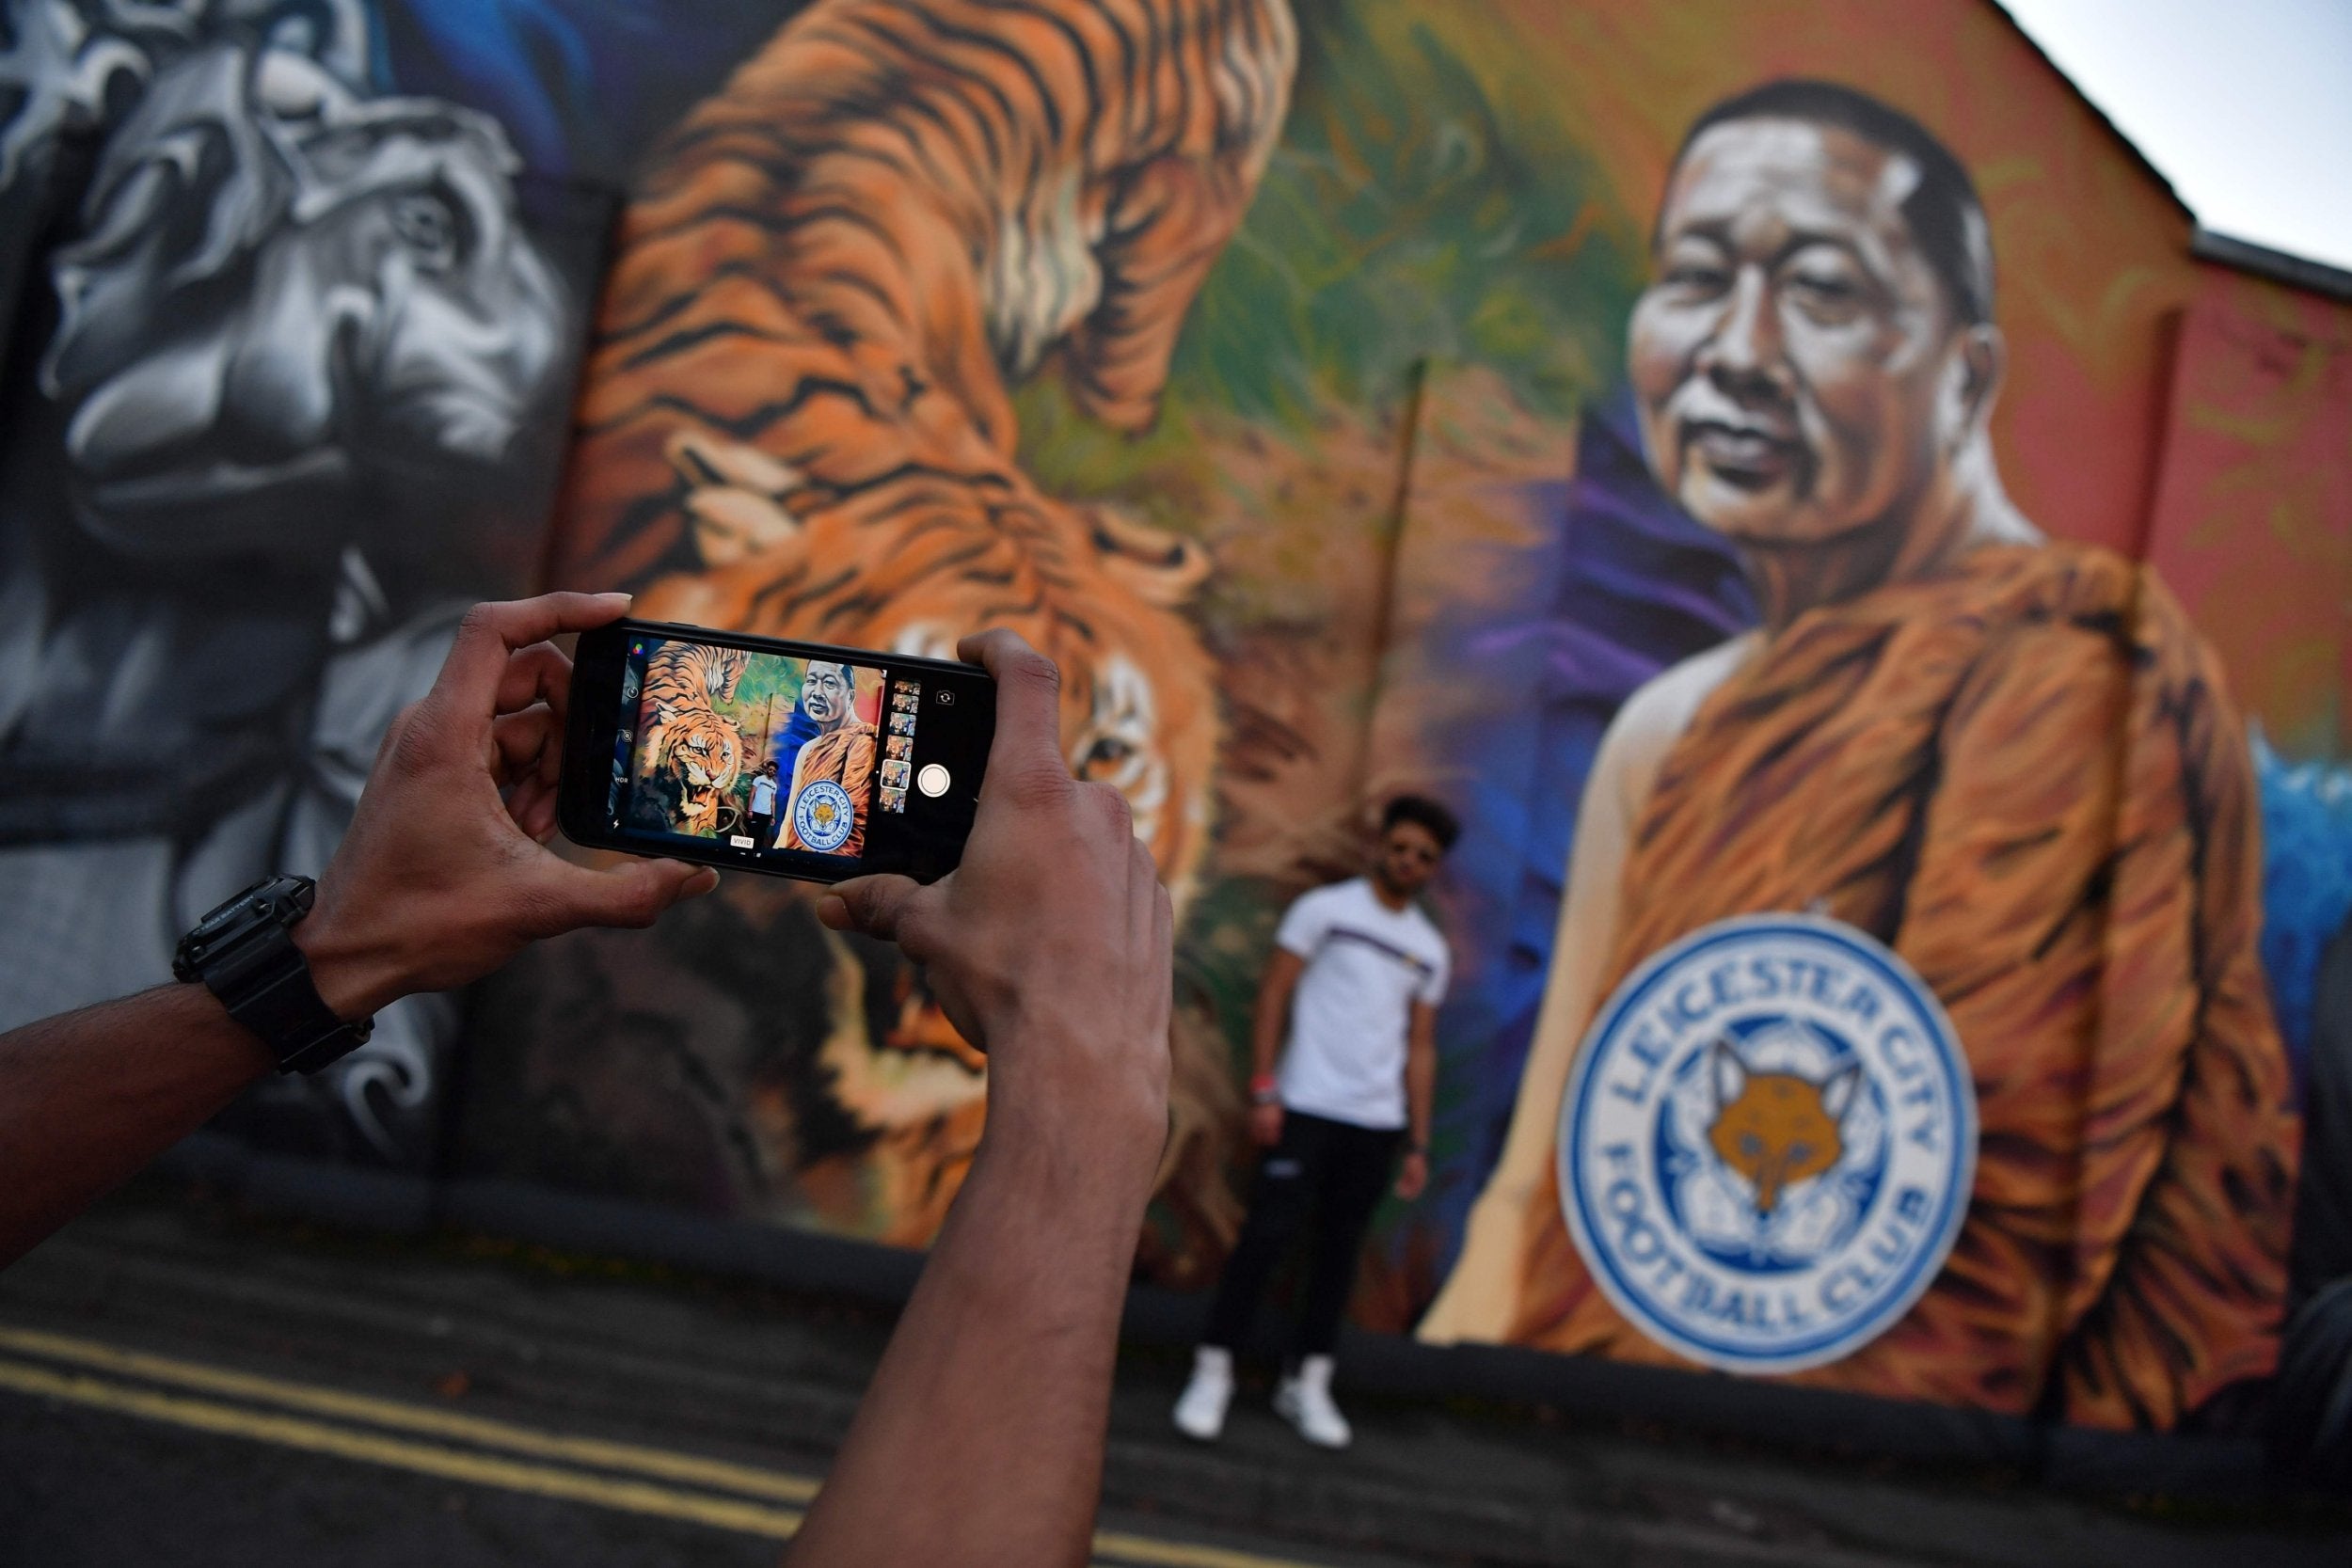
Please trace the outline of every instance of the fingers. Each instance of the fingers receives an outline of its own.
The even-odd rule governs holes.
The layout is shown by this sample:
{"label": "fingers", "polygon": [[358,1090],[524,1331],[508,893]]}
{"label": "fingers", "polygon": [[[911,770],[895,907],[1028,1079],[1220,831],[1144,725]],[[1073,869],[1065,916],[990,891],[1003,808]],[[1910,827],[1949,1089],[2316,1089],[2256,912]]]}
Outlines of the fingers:
{"label": "fingers", "polygon": [[1040,783],[1051,778],[1068,781],[1070,769],[1059,744],[1059,673],[1056,666],[1009,629],[996,628],[963,639],[958,645],[959,656],[986,669],[996,682],[994,733],[988,763],[988,778]]}
{"label": "fingers", "polygon": [[878,875],[844,880],[833,886],[819,901],[817,911],[820,922],[832,929],[855,931],[898,944],[912,958],[921,960],[920,916],[927,890],[911,879],[894,875]]}
{"label": "fingers", "polygon": [[1394,1194],[1399,1199],[1409,1202],[1417,1199],[1427,1187],[1429,1169],[1426,1154],[1409,1150],[1404,1157],[1393,1188]]}
{"label": "fingers", "polygon": [[1136,844],[1133,806],[1123,793],[1108,784],[1094,783],[1078,785],[1089,797],[1092,807],[1108,826],[1110,838],[1113,843]]}
{"label": "fingers", "polygon": [[511,654],[497,689],[493,712],[507,715],[543,702],[560,716],[567,709],[572,660],[552,644],[540,641]]}
{"label": "fingers", "polygon": [[529,777],[552,785],[560,778],[562,726],[560,716],[550,707],[536,706],[501,716],[492,721],[491,732],[497,753],[500,783],[508,784]]}
{"label": "fingers", "polygon": [[720,881],[717,871],[675,861],[628,859],[602,869],[590,869],[547,856],[548,880],[539,893],[544,913],[532,934],[542,938],[586,927],[646,927],[675,903],[714,890]]}
{"label": "fingers", "polygon": [[520,832],[542,845],[553,836],[557,824],[562,761],[562,721],[554,711],[543,705],[499,717],[492,723],[494,780],[504,795],[507,813]]}
{"label": "fingers", "polygon": [[1127,842],[1127,890],[1130,940],[1136,942],[1157,944],[1157,905],[1162,897],[1154,863],[1139,842],[1131,836]]}
{"label": "fingers", "polygon": [[479,604],[466,614],[430,699],[450,705],[457,715],[488,717],[495,709],[496,699],[514,653],[563,632],[591,629],[618,618],[628,610],[628,595],[617,594],[552,593],[530,599]]}
{"label": "fingers", "polygon": [[559,797],[557,785],[533,778],[523,782],[509,792],[506,800],[508,814],[520,832],[537,843],[546,844],[553,837],[558,825]]}

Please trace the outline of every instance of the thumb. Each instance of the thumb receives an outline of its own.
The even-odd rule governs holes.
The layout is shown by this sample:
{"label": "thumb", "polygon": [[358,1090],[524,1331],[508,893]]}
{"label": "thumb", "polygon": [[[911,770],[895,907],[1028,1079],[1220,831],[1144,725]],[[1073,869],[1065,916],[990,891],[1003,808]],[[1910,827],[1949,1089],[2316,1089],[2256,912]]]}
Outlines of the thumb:
{"label": "thumb", "polygon": [[876,875],[848,879],[834,885],[819,900],[817,911],[819,921],[831,929],[852,931],[898,943],[914,957],[909,939],[925,888],[911,879],[897,875]]}
{"label": "thumb", "polygon": [[714,890],[720,875],[712,869],[675,861],[631,858],[598,870],[558,862],[562,873],[549,902],[559,916],[545,936],[584,927],[646,927],[675,903]]}

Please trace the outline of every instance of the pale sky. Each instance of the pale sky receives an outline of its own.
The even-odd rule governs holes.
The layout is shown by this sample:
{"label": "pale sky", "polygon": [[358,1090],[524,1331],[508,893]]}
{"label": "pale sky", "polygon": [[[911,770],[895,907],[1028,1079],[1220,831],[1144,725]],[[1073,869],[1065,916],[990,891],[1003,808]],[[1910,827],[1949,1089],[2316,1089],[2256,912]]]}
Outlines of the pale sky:
{"label": "pale sky", "polygon": [[2352,0],[1998,0],[2054,61],[2168,179],[2204,228],[2352,271]]}

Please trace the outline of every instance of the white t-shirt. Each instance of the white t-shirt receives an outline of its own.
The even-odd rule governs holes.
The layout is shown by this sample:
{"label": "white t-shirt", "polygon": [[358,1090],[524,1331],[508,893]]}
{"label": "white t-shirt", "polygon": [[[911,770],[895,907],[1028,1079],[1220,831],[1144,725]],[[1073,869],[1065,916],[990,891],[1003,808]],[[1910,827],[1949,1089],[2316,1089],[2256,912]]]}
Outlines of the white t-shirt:
{"label": "white t-shirt", "polygon": [[1290,1037],[1278,1079],[1284,1107],[1371,1129],[1399,1129],[1408,1124],[1404,1075],[1411,1003],[1438,1004],[1445,991],[1450,966],[1447,943],[1434,924],[1416,907],[1394,911],[1380,903],[1366,877],[1308,892],[1291,906],[1278,928],[1277,944],[1306,961],[1293,999]]}
{"label": "white t-shirt", "polygon": [[763,774],[755,777],[752,786],[751,808],[754,814],[763,816],[772,815],[777,786],[776,781]]}

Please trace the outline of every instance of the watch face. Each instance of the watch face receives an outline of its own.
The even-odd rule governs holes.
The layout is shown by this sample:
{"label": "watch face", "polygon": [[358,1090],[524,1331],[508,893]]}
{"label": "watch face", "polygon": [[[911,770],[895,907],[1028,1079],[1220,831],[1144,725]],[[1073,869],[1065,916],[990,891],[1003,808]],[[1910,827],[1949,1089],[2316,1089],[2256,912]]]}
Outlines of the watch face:
{"label": "watch face", "polygon": [[203,982],[238,1022],[251,1030],[276,1056],[282,1071],[313,1072],[336,1061],[372,1036],[373,1020],[344,1021],[328,1008],[310,980],[307,960],[287,933],[313,906],[316,884],[306,877],[275,877],[255,884],[207,915],[181,942],[172,966],[180,980]]}
{"label": "watch face", "polygon": [[287,928],[307,914],[315,900],[315,883],[307,877],[278,876],[262,879],[231,897],[203,916],[180,942],[174,958],[174,976],[189,982],[199,978],[199,968],[225,939],[262,925]]}
{"label": "watch face", "polygon": [[284,876],[273,879],[261,891],[260,897],[267,901],[269,917],[283,925],[291,926],[309,912],[315,900],[315,882],[308,877]]}

